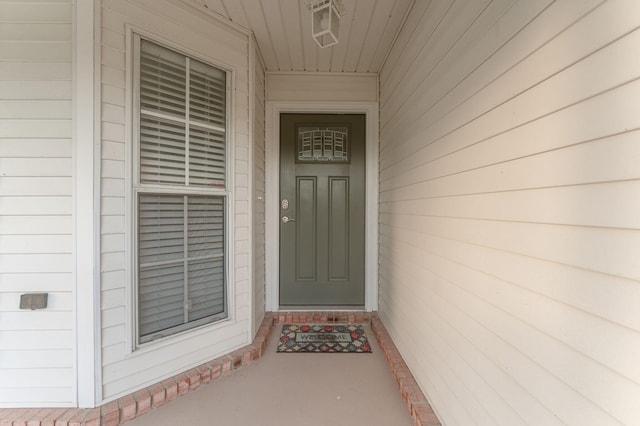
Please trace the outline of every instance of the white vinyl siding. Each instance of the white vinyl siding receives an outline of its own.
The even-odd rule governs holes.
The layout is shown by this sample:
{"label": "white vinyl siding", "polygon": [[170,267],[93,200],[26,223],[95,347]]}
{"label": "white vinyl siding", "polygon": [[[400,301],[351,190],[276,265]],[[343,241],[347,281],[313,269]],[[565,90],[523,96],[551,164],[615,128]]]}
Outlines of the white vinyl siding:
{"label": "white vinyl siding", "polygon": [[380,224],[380,316],[444,425],[492,424],[525,425],[640,425],[640,376],[636,360],[640,354],[640,272],[636,255],[640,252],[640,176],[638,142],[640,123],[640,55],[640,4],[634,0],[590,1],[416,1],[381,73]]}
{"label": "white vinyl siding", "polygon": [[328,101],[332,102],[339,101],[349,102],[354,101],[363,101],[374,102],[378,100],[378,76],[374,74],[338,73],[334,74],[310,72],[306,73],[267,73],[266,97],[268,102],[285,101],[298,101],[302,102],[317,101]]}
{"label": "white vinyl siding", "polygon": [[[103,396],[105,401],[109,401],[226,353],[248,343],[249,319],[248,228],[245,210],[238,208],[248,203],[248,66],[248,35],[229,27],[181,2],[158,0],[115,1],[101,3],[102,118],[101,193],[101,303]],[[133,31],[172,49],[227,71],[230,93],[226,107],[229,111],[228,143],[224,187],[220,186],[222,174],[200,176],[209,192],[212,197],[226,193],[226,221],[229,231],[226,243],[230,248],[227,264],[232,267],[224,271],[228,287],[228,319],[222,321],[133,350],[135,343],[134,276],[136,255],[132,248],[137,237],[133,231],[137,215],[132,206],[136,204],[135,194],[127,192],[136,182],[138,174],[131,172],[136,161],[133,140],[135,136],[132,120],[134,105],[129,104],[133,98],[133,64],[128,61],[134,54],[127,46]],[[144,194],[167,194],[158,182],[143,184],[154,188]],[[210,122],[207,126],[197,126],[196,130],[224,127]],[[203,155],[194,146],[192,152],[194,159]],[[188,165],[198,170],[198,160]]]}
{"label": "white vinyl siding", "polygon": [[[72,2],[63,0],[45,4],[35,1],[0,2],[0,329],[0,407],[37,406],[72,406],[76,403],[74,362],[75,318],[73,244],[72,71]],[[33,292],[48,292],[48,305],[45,310],[19,310],[20,295]]]}
{"label": "white vinyl siding", "polygon": [[266,280],[265,261],[265,249],[266,245],[265,232],[265,98],[266,76],[261,56],[256,48],[254,55],[254,100],[253,145],[253,191],[254,195],[253,202],[253,259],[254,263],[253,276],[254,333],[257,332],[264,317],[265,309]]}

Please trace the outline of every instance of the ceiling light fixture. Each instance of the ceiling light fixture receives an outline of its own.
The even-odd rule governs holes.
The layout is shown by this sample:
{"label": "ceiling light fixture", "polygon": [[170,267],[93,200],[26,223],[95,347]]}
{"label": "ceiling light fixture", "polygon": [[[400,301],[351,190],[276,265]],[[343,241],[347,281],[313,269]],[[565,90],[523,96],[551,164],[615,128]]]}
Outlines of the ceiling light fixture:
{"label": "ceiling light fixture", "polygon": [[338,43],[338,39],[340,24],[340,20],[344,10],[343,5],[341,0],[305,0],[307,8],[311,11],[312,25],[312,35],[317,44],[322,48],[331,46]]}

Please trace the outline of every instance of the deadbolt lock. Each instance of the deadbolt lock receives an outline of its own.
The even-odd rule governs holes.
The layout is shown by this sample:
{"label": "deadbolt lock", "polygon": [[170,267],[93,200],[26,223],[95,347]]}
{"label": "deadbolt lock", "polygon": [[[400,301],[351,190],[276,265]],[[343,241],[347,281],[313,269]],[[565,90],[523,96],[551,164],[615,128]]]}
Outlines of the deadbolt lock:
{"label": "deadbolt lock", "polygon": [[289,207],[289,201],[286,199],[282,199],[281,204],[282,211],[283,210],[287,210]]}

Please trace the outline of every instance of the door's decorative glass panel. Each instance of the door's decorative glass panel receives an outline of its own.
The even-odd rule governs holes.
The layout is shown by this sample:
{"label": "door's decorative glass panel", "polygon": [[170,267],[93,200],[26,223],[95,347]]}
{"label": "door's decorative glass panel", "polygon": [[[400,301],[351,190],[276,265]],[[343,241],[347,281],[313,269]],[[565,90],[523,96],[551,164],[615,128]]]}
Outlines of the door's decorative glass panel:
{"label": "door's decorative glass panel", "polygon": [[297,154],[297,162],[318,162],[345,163],[349,163],[349,136],[347,127],[298,127]]}

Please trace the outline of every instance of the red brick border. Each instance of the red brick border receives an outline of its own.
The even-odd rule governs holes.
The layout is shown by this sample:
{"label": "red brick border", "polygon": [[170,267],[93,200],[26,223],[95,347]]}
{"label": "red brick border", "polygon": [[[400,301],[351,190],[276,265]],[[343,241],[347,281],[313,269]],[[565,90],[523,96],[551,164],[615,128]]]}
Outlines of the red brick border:
{"label": "red brick border", "polygon": [[372,314],[368,312],[356,311],[311,311],[309,312],[281,312],[273,313],[275,323],[319,323],[323,324],[332,323],[369,323]]}
{"label": "red brick border", "polygon": [[402,357],[377,314],[373,313],[371,317],[371,327],[381,348],[385,354],[386,361],[393,373],[400,390],[401,396],[406,403],[414,421],[415,426],[440,426],[441,424]]}
{"label": "red brick border", "polygon": [[316,312],[288,312],[266,313],[261,325],[252,343],[237,350],[143,389],[93,409],[67,408],[46,408],[0,409],[0,426],[116,426],[156,409],[181,396],[251,363],[261,357],[266,347],[268,338],[275,323],[370,323],[373,331],[383,351],[400,389],[401,394],[408,407],[416,426],[433,426],[441,425],[376,313],[349,311],[318,311]]}

